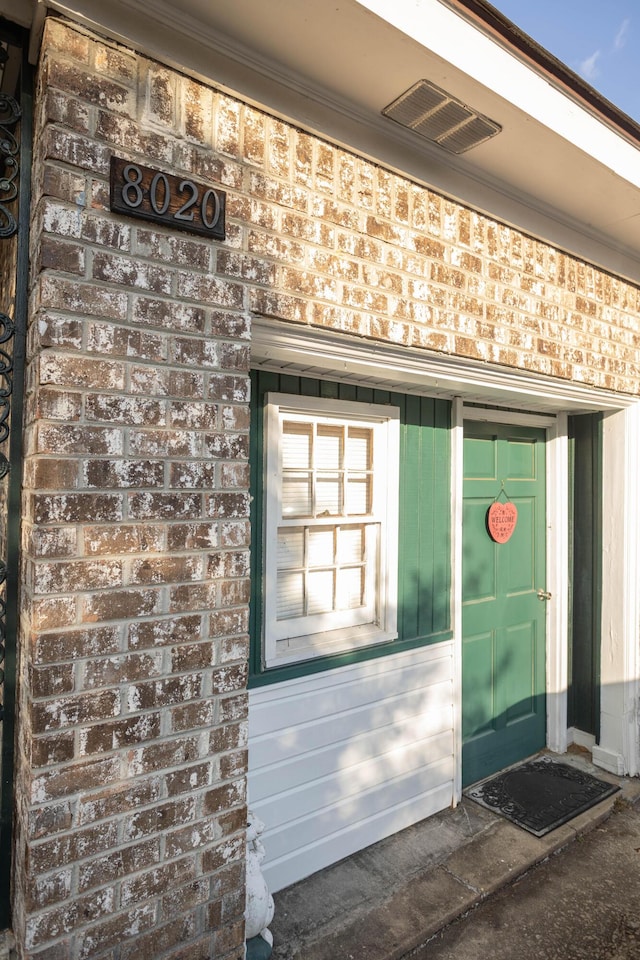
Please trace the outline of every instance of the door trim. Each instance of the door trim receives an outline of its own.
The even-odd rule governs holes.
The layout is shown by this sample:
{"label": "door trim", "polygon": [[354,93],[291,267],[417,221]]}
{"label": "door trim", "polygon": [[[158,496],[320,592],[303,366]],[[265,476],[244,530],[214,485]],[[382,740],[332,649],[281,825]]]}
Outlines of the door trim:
{"label": "door trim", "polygon": [[547,583],[543,587],[551,592],[552,600],[546,606],[546,660],[547,746],[555,752],[564,753],[568,745],[567,727],[568,649],[565,641],[568,634],[568,605],[569,583],[568,558],[568,417],[563,413],[552,415],[534,414],[467,406],[458,397],[453,406],[453,477],[452,481],[453,547],[452,553],[454,566],[452,615],[454,638],[456,686],[454,723],[456,760],[454,791],[456,803],[462,796],[462,549],[462,501],[464,420],[480,421],[537,427],[546,429],[546,497],[547,503],[546,526],[546,551]]}

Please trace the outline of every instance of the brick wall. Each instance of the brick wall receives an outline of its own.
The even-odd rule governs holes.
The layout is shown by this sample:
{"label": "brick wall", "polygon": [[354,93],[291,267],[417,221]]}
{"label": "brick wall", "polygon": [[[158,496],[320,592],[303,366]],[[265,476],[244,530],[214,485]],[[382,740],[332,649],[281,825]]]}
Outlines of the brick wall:
{"label": "brick wall", "polygon": [[[214,279],[219,249],[211,241],[113,217],[108,211],[108,165],[111,152],[133,150],[150,162],[235,182],[242,176],[238,165],[217,161],[195,136],[206,91],[51,20],[47,23],[36,97],[31,303],[28,354],[23,524],[23,578],[14,927],[24,956],[36,958],[120,958],[126,960],[237,958],[243,955],[248,559],[248,398],[249,326],[243,286],[231,278]],[[231,224],[229,247],[240,241],[240,227]],[[164,86],[179,92],[185,101],[163,97]]]}
{"label": "brick wall", "polygon": [[[241,957],[243,936],[248,558],[248,373],[251,312],[517,367],[631,393],[637,392],[640,357],[637,289],[205,86],[52,18],[45,27],[37,91],[23,541],[23,577],[14,923],[24,958],[154,960]],[[202,179],[227,190],[227,239],[223,244],[171,232],[109,213],[108,162],[114,153],[163,170]]]}

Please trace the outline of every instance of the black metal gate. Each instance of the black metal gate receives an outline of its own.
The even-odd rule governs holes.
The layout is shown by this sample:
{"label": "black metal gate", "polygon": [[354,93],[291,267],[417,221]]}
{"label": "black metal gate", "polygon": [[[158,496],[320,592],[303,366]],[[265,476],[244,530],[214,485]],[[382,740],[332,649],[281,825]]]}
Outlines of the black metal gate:
{"label": "black metal gate", "polygon": [[10,923],[10,905],[11,835],[13,815],[15,689],[19,596],[19,548],[21,508],[22,420],[28,286],[28,240],[32,127],[31,73],[27,63],[28,34],[19,28],[0,19],[0,741],[0,930]]}

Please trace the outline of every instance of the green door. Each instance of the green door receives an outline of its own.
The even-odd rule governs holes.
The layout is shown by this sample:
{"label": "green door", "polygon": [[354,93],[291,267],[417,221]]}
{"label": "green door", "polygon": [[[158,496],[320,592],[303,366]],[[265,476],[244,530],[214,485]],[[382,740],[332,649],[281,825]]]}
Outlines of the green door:
{"label": "green door", "polygon": [[[546,739],[545,667],[546,630],[546,601],[539,598],[538,591],[545,590],[545,432],[541,429],[471,422],[465,422],[464,443],[463,580],[463,703],[463,785],[471,784],[544,748]],[[508,542],[498,543],[488,534],[487,513],[494,500],[514,502],[518,510],[516,526]]]}

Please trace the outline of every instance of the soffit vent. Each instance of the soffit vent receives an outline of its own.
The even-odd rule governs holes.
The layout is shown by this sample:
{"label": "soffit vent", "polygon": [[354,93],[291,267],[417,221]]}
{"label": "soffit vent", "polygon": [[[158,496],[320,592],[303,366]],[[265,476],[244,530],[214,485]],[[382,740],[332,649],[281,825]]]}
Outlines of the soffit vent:
{"label": "soffit vent", "polygon": [[383,110],[382,114],[441,146],[450,152],[460,154],[486,141],[501,132],[501,126],[467,106],[441,89],[426,80],[420,80]]}

